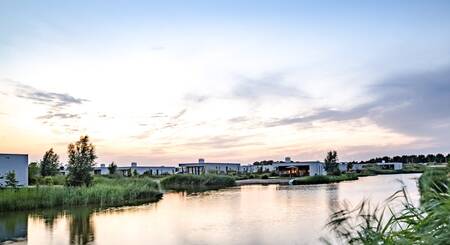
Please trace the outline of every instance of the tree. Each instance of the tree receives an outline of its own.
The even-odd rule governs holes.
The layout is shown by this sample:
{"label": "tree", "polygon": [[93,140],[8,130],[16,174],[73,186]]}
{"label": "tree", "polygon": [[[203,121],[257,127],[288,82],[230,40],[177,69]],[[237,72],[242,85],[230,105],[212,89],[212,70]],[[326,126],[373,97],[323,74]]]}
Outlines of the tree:
{"label": "tree", "polygon": [[30,185],[33,185],[37,183],[39,176],[40,170],[38,162],[31,162],[28,167],[28,181]]}
{"label": "tree", "polygon": [[434,163],[436,161],[436,157],[432,154],[428,154],[426,157],[427,162],[432,163]]}
{"label": "tree", "polygon": [[436,159],[435,159],[437,163],[444,163],[445,161],[445,156],[443,154],[439,153],[440,154],[436,154]]}
{"label": "tree", "polygon": [[57,174],[58,173],[59,165],[59,156],[55,153],[54,152],[52,148],[46,152],[45,153],[40,163],[41,176],[53,176]]}
{"label": "tree", "polygon": [[5,183],[7,187],[13,187],[13,188],[17,187],[18,180],[17,182],[16,177],[15,171],[10,171],[6,174],[5,179]]}
{"label": "tree", "polygon": [[109,174],[111,175],[115,174],[117,169],[117,166],[113,161],[108,167]]}
{"label": "tree", "polygon": [[339,174],[338,161],[337,152],[335,151],[329,151],[327,154],[326,158],[324,159],[325,163],[325,170],[328,172],[326,173],[332,174],[334,175]]}
{"label": "tree", "polygon": [[94,162],[97,157],[95,153],[95,148],[93,144],[89,142],[89,136],[81,136],[79,141],[74,144],[69,144],[68,149],[68,159],[69,157],[68,165],[69,175],[68,173],[67,184],[70,186],[81,186],[83,185],[90,186],[92,182],[91,170],[92,172],[95,162]]}
{"label": "tree", "polygon": [[348,172],[352,171],[353,167],[353,166],[355,162],[348,162],[347,165],[347,172]]}
{"label": "tree", "polygon": [[138,176],[139,175],[136,169],[134,169],[133,172],[133,176]]}

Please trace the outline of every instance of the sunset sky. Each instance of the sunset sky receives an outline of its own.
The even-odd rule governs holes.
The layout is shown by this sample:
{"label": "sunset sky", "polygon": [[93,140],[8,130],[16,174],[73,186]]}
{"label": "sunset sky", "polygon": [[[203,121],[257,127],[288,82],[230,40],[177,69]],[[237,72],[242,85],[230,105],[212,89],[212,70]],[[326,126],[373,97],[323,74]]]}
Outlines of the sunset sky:
{"label": "sunset sky", "polygon": [[31,161],[39,159],[52,146],[65,162],[67,145],[87,133],[96,146],[100,162],[127,165],[133,160],[143,165],[172,165],[201,158],[211,161],[229,161],[246,163],[266,159],[282,160],[286,155],[296,160],[322,160],[327,150],[337,149],[341,160],[359,160],[386,155],[450,152],[450,1],[171,1],[0,1],[0,153],[28,153]]}

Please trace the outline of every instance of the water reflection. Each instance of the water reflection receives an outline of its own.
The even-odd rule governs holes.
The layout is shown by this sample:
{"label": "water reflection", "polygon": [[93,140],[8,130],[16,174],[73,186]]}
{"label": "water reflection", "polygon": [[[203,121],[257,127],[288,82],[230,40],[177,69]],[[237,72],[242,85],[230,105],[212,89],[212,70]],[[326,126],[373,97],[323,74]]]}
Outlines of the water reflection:
{"label": "water reflection", "polygon": [[0,213],[0,242],[8,241],[9,240],[18,241],[26,239],[27,235],[27,223],[28,215],[25,213]]}
{"label": "water reflection", "polygon": [[364,196],[375,201],[382,201],[400,187],[395,179],[402,178],[412,194],[413,200],[418,200],[418,194],[415,182],[418,175],[399,175],[395,176],[380,176],[363,178],[354,182],[342,182],[337,184],[298,186],[259,185],[238,187],[222,190],[197,193],[166,193],[160,202],[146,205],[99,210],[88,208],[80,208],[61,211],[50,210],[30,213],[4,214],[0,215],[0,241],[27,239],[28,244],[144,244],[152,243],[165,244],[318,244],[318,238],[328,233],[323,227],[329,215],[344,199],[357,204]]}

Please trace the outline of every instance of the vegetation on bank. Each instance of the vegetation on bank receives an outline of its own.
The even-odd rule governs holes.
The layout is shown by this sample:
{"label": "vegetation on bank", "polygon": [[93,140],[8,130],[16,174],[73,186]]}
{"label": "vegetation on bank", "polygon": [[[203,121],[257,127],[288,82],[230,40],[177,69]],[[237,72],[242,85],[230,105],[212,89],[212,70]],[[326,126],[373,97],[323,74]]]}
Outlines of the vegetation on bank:
{"label": "vegetation on bank", "polygon": [[[419,187],[421,195],[421,203],[420,207],[415,207],[409,198],[407,193],[404,188],[393,195],[387,200],[387,204],[382,207],[371,207],[369,202],[363,202],[355,208],[345,207],[335,212],[330,216],[330,220],[328,226],[342,242],[350,244],[447,244],[450,240],[450,198],[448,186],[449,178],[448,168],[428,168],[419,180]],[[393,205],[401,203],[400,209],[395,209]],[[333,244],[325,239],[323,241],[328,244]]]}
{"label": "vegetation on bank", "polygon": [[169,190],[189,191],[194,190],[202,190],[215,189],[234,186],[235,184],[235,179],[229,176],[215,175],[205,174],[207,175],[196,175],[184,174],[182,175],[173,175],[165,178],[160,181],[161,185],[164,189]]}
{"label": "vegetation on bank", "polygon": [[129,205],[158,201],[162,197],[162,193],[158,189],[158,184],[149,178],[123,178],[113,179],[101,177],[96,177],[93,182],[92,186],[88,187],[39,186],[32,188],[6,189],[0,191],[0,211],[30,210],[37,209],[59,207],[65,207],[95,205],[101,207]]}
{"label": "vegetation on bank", "polygon": [[355,174],[341,174],[343,175],[339,175],[333,176],[334,175],[320,176],[309,176],[297,178],[292,181],[292,184],[295,185],[317,184],[335,183],[338,182],[350,180],[357,180],[358,176]]}

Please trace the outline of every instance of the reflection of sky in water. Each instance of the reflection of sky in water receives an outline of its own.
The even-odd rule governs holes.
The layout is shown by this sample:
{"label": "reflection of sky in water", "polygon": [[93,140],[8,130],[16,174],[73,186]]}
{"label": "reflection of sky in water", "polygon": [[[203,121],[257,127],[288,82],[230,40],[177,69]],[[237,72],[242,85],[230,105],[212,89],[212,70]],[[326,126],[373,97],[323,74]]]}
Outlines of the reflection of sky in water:
{"label": "reflection of sky in water", "polygon": [[419,196],[415,182],[418,175],[385,175],[373,177],[364,177],[357,181],[326,185],[292,186],[246,186],[189,195],[178,193],[169,193],[158,203],[136,207],[118,208],[95,212],[88,209],[75,209],[62,213],[43,213],[30,215],[28,219],[28,244],[62,244],[92,242],[96,244],[147,244],[151,243],[164,244],[316,244],[320,236],[328,233],[323,228],[331,209],[338,207],[339,203],[344,200],[354,204],[359,203],[363,198],[367,198],[375,204],[383,201],[402,186],[395,179],[401,179],[407,187],[413,200],[418,203]]}

